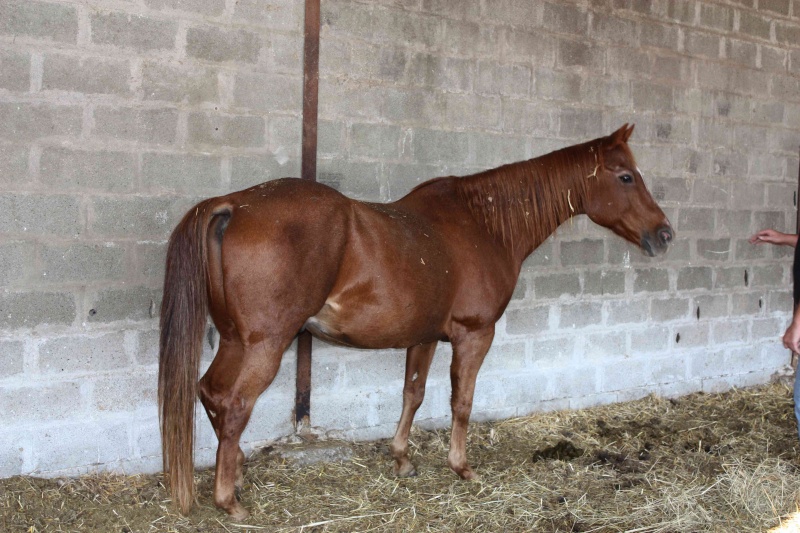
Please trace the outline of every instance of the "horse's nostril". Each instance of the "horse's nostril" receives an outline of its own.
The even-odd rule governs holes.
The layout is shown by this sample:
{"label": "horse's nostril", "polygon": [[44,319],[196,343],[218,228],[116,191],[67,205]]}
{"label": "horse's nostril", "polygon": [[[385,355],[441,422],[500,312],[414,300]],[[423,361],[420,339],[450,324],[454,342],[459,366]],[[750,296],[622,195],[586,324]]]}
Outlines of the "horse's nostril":
{"label": "horse's nostril", "polygon": [[670,243],[673,238],[673,232],[668,228],[664,229],[662,229],[660,233],[661,241],[666,244]]}

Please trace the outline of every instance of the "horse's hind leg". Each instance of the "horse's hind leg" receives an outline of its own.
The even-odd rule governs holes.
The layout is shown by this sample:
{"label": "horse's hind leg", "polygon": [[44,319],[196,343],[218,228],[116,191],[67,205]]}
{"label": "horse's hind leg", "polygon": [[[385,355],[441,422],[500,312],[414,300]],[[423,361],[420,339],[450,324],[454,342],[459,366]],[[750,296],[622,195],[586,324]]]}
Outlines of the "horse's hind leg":
{"label": "horse's hind leg", "polygon": [[408,458],[408,437],[415,413],[423,401],[428,373],[437,342],[414,346],[408,349],[407,353],[403,399],[403,409],[394,438],[390,446],[390,451],[396,462],[394,468],[395,475],[402,477],[415,476],[416,472],[414,466]]}
{"label": "horse's hind leg", "polygon": [[246,518],[249,514],[236,498],[236,487],[242,487],[244,454],[239,445],[240,437],[246,426],[257,398],[270,384],[277,373],[286,345],[271,344],[267,341],[247,347],[236,340],[221,340],[217,355],[200,382],[200,396],[219,441],[217,452],[214,491],[214,504],[239,520]]}
{"label": "horse's hind leg", "polygon": [[457,341],[453,341],[453,359],[451,365],[451,375],[452,395],[451,399],[452,415],[452,428],[448,464],[452,470],[462,478],[467,480],[474,479],[476,475],[467,462],[466,447],[467,428],[471,411],[477,375],[484,358],[490,347],[494,336],[494,326],[488,329],[469,333]]}

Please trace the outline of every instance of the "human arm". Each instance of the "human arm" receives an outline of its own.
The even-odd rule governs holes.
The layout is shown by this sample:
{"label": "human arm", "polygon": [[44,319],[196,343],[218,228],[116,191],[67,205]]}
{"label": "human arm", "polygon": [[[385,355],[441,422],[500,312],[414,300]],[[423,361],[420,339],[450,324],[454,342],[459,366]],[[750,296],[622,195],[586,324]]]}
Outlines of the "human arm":
{"label": "human arm", "polygon": [[766,243],[779,245],[796,247],[798,239],[798,234],[789,234],[770,229],[764,229],[751,236],[748,241],[752,244],[762,244]]}

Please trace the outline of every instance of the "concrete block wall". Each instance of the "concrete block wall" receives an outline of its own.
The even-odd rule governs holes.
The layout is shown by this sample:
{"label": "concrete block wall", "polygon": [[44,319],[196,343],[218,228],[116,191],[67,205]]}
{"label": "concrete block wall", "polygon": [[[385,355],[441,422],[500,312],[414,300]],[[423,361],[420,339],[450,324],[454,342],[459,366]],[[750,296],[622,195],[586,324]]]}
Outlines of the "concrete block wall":
{"label": "concrete block wall", "polygon": [[[544,409],[573,408],[634,398],[653,392],[670,395],[759,383],[786,369],[788,355],[778,341],[790,314],[790,250],[750,246],[745,239],[760,227],[794,231],[800,132],[800,0],[566,0],[323,0],[320,75],[319,180],[359,199],[387,201],[399,198],[420,181],[443,174],[466,174],[607,134],[626,122],[637,123],[631,144],[651,190],[675,225],[679,238],[666,258],[652,260],[582,217],[566,224],[529,259],[478,380],[473,419],[504,417]],[[299,175],[303,0],[3,0],[0,9],[0,200],[7,217],[0,239],[0,408],[8,415],[0,430],[0,475],[56,475],[99,469],[150,471],[160,467],[155,391],[157,368],[157,317],[166,238],[182,212],[196,200],[279,177]],[[314,341],[312,423],[340,437],[369,438],[391,435],[400,412],[404,353],[343,350]],[[246,448],[292,433],[294,350],[289,349],[276,382],[261,399],[244,438]],[[441,346],[434,361],[427,397],[416,419],[424,425],[447,425],[449,345]],[[204,415],[200,416],[198,462],[212,463],[215,441]],[[213,334],[203,357],[207,365],[213,353]]]}
{"label": "concrete block wall", "polygon": [[[0,200],[7,222],[0,231],[0,407],[6,415],[0,427],[0,475],[74,473],[99,468],[149,472],[160,468],[156,404],[157,332],[166,239],[182,213],[199,199],[277,177],[299,174],[303,5],[294,1],[158,0],[3,0],[0,4]],[[293,358],[286,358],[285,377],[258,409],[282,414],[257,418],[246,440],[274,438],[292,432]],[[200,424],[200,463],[213,461],[214,435]],[[213,350],[208,345],[204,361],[209,362]]]}

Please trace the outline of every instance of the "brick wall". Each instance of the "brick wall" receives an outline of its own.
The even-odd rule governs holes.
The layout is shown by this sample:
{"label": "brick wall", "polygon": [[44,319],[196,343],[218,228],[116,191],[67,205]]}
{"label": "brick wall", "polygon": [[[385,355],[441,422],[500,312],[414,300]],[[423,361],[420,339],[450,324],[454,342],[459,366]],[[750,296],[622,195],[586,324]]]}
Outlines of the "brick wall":
{"label": "brick wall", "polygon": [[[465,174],[610,133],[624,122],[636,122],[632,146],[651,189],[672,220],[679,238],[666,258],[652,260],[581,217],[566,224],[529,259],[478,381],[474,419],[625,400],[653,392],[670,395],[759,383],[785,368],[788,358],[778,341],[790,315],[790,250],[750,246],[745,238],[760,227],[794,230],[800,129],[800,0],[583,0],[579,1],[509,0],[323,0],[320,96],[319,180],[352,196],[371,200],[394,201],[424,179],[444,174]],[[73,473],[99,468],[136,471],[160,468],[155,401],[157,322],[165,240],[181,213],[198,199],[299,172],[303,1],[299,0],[5,0],[0,5],[0,199],[6,222],[0,233],[0,404],[7,423],[0,426],[0,475]],[[336,435],[366,438],[390,435],[399,416],[404,353],[345,350],[314,342],[312,422]],[[274,385],[261,399],[244,438],[247,447],[291,433],[294,361],[292,348]],[[444,345],[434,361],[427,397],[417,417],[424,425],[447,423],[449,346]],[[201,464],[213,461],[214,438],[203,414],[199,422]],[[204,357],[211,360],[213,335]]]}
{"label": "brick wall", "polygon": [[[70,1],[2,0],[0,8],[0,199],[7,223],[0,232],[0,402],[6,421],[0,428],[0,474],[74,472],[107,465],[118,470],[157,470],[159,443],[155,402],[157,358],[157,323],[166,239],[180,216],[196,200],[299,171],[299,149],[303,5],[299,2],[202,0]],[[262,417],[247,437],[249,441],[289,434],[293,383],[286,377],[259,408],[281,412],[283,416]],[[214,437],[203,427],[201,441],[210,447]],[[204,449],[200,461],[209,462],[213,456]]]}

